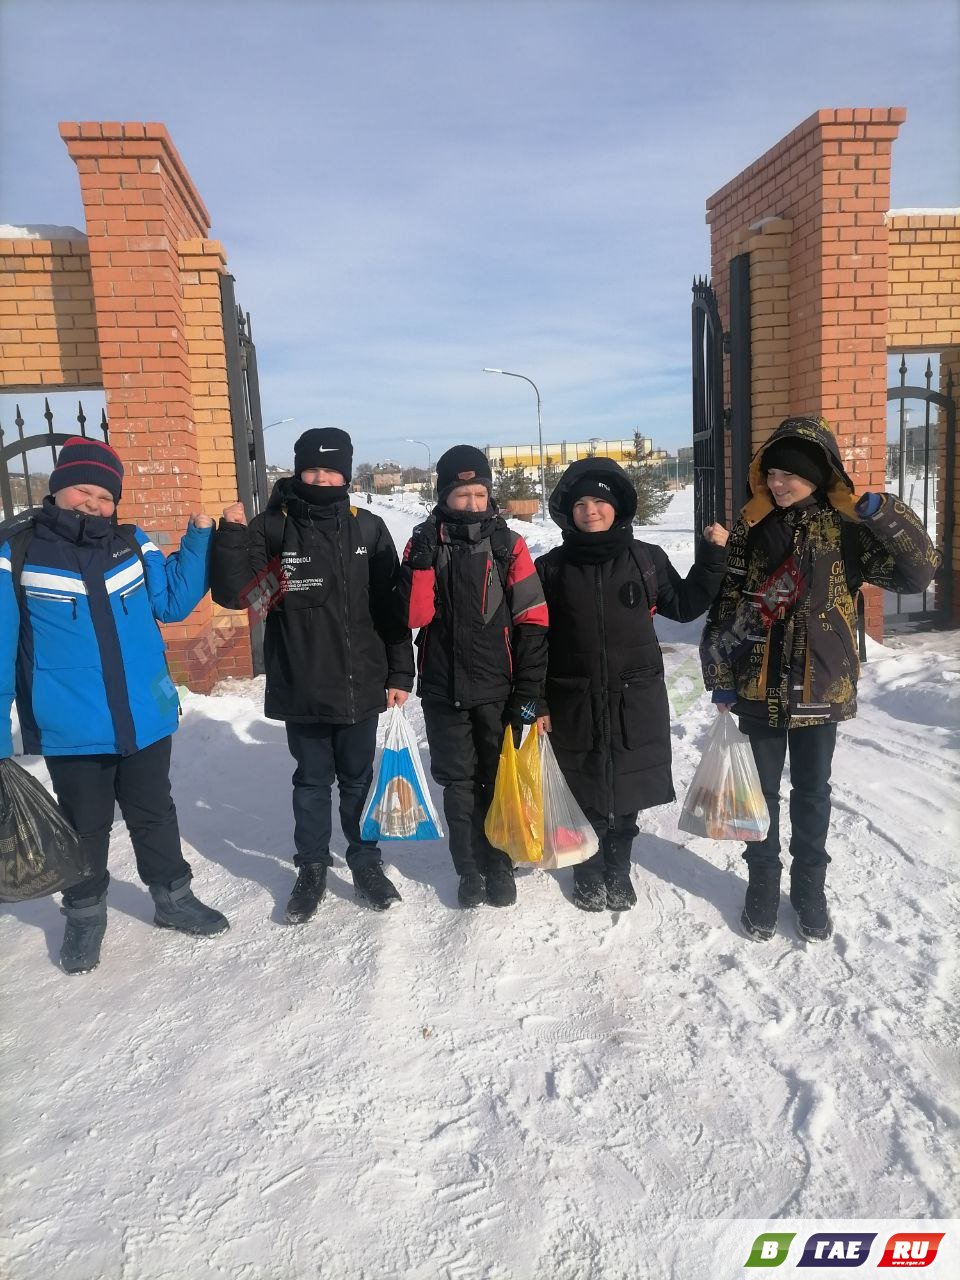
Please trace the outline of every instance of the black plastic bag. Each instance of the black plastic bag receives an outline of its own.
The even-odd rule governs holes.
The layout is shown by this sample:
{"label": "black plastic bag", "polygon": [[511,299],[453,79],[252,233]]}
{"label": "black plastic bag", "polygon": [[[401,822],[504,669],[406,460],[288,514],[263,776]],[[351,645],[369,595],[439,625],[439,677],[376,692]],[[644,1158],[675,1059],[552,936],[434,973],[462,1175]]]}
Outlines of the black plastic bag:
{"label": "black plastic bag", "polygon": [[10,759],[0,760],[0,902],[16,902],[53,894],[76,883],[86,875],[78,836],[51,795],[31,774]]}

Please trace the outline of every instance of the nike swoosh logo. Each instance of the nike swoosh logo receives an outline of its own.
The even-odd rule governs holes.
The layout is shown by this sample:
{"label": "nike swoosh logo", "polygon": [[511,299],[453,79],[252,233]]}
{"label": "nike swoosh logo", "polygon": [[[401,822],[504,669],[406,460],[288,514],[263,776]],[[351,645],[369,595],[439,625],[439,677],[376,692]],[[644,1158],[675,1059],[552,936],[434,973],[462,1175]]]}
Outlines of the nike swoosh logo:
{"label": "nike swoosh logo", "polygon": [[321,453],[326,452],[334,452],[338,451],[337,447],[317,447],[315,451]]}

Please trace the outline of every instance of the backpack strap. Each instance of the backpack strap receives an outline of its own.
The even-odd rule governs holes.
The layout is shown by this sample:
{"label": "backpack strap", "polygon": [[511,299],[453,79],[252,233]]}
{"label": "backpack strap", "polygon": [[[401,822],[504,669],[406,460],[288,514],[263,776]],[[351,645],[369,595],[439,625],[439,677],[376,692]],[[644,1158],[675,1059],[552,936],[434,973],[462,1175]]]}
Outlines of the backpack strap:
{"label": "backpack strap", "polygon": [[641,573],[648,600],[651,615],[655,614],[658,589],[658,579],[656,567],[648,547],[642,542],[634,540],[630,544],[631,554]]}
{"label": "backpack strap", "polygon": [[496,565],[503,589],[506,591],[510,560],[520,535],[512,532],[502,519],[498,518],[495,522],[490,537],[492,559]]}
{"label": "backpack strap", "polygon": [[33,538],[33,527],[32,523],[20,529],[9,537],[12,582],[19,608],[21,604],[22,594],[21,579],[27,553],[30,544]]}
{"label": "backpack strap", "polygon": [[264,512],[263,521],[268,562],[280,555],[283,543],[283,538],[287,517],[286,506],[278,508],[270,507]]}
{"label": "backpack strap", "polygon": [[865,601],[861,587],[863,579],[859,572],[859,525],[848,519],[842,517],[840,532],[841,554],[848,591],[854,600],[856,611],[857,627],[858,656],[861,663],[867,661],[865,638]]}

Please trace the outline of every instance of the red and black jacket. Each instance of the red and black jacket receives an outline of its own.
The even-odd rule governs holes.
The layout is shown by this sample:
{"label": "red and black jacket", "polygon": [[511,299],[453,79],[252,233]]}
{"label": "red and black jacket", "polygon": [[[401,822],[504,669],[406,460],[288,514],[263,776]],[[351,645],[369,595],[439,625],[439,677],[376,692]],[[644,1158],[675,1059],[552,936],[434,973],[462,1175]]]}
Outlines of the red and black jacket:
{"label": "red and black jacket", "polygon": [[[540,700],[547,664],[547,610],[542,588],[524,539],[512,533],[497,513],[463,513],[461,519],[436,507],[430,518],[437,526],[437,547],[432,568],[412,569],[409,564],[410,544],[405,548],[400,579],[408,626],[420,629],[416,641],[419,653],[417,693],[424,698],[438,698],[462,709],[507,699],[512,692]],[[501,574],[497,552],[502,546],[504,566]]]}

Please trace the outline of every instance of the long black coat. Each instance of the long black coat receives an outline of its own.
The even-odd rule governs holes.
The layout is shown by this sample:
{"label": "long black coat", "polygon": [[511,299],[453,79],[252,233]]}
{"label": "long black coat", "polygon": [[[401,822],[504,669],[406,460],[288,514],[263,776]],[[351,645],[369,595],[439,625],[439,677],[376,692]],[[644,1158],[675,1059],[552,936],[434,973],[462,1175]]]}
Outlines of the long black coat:
{"label": "long black coat", "polygon": [[[535,561],[544,585],[550,619],[548,667],[545,694],[552,725],[551,741],[569,787],[581,806],[607,816],[629,813],[673,801],[669,709],[661,650],[654,628],[642,572],[628,546],[601,564],[575,563],[576,549],[564,544]],[[643,543],[657,573],[656,611],[682,623],[706,612],[723,579],[726,550],[700,539],[694,565],[686,579],[681,579],[661,547]],[[551,498],[551,515],[562,528],[570,527],[564,510],[566,490],[583,474],[601,472],[617,493],[620,518],[632,520],[637,498],[623,471],[608,459],[590,458],[569,468]]]}

